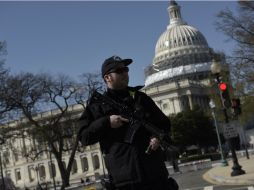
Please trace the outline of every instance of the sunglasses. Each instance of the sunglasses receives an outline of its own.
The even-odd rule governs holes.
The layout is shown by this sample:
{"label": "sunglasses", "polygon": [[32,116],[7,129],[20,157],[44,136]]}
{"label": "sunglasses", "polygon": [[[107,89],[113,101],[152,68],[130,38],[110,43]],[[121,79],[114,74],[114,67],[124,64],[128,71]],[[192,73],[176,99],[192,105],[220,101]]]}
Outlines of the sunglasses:
{"label": "sunglasses", "polygon": [[108,72],[108,74],[113,73],[121,74],[127,72],[129,72],[129,68],[127,67],[123,67],[115,69],[114,69]]}

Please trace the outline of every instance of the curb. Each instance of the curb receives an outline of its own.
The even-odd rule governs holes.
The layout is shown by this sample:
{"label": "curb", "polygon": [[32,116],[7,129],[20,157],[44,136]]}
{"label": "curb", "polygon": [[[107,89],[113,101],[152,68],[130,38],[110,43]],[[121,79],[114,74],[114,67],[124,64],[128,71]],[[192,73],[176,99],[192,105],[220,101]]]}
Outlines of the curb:
{"label": "curb", "polygon": [[[203,159],[205,160],[194,161],[192,162],[182,163],[178,165],[179,169],[180,174],[181,173],[184,173],[192,171],[195,171],[207,168],[212,168],[212,163],[210,159]],[[173,167],[172,165],[167,165],[169,166],[166,166],[170,175],[174,174],[175,173],[177,172],[174,172]]]}
{"label": "curb", "polygon": [[254,164],[253,166],[254,157],[250,155],[250,159],[247,159],[242,157],[238,159],[243,169],[246,173],[242,175],[236,176],[231,176],[232,169],[233,165],[233,161],[231,159],[228,166],[222,166],[221,167],[219,163],[214,163],[212,164],[213,168],[205,172],[203,175],[202,178],[210,183],[218,185],[254,185]]}
{"label": "curb", "polygon": [[203,179],[213,184],[220,185],[218,184],[223,185],[221,184],[226,185],[254,185],[254,179],[240,179],[238,178],[234,179],[228,178],[221,176],[215,174],[209,171],[207,172],[203,175]]}

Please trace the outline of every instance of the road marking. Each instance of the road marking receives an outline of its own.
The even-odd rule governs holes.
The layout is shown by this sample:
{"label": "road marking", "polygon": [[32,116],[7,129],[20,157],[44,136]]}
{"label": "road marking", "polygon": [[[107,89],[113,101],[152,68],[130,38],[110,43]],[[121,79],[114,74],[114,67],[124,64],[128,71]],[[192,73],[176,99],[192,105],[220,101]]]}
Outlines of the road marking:
{"label": "road marking", "polygon": [[208,187],[204,187],[204,190],[213,190],[213,186],[206,186]]}
{"label": "road marking", "polygon": [[[207,186],[205,187],[197,187],[185,189],[183,190],[202,190],[200,189],[205,190],[214,190],[214,186]],[[240,189],[238,190],[242,189],[241,190],[244,188],[244,189],[249,190],[254,190],[254,186],[250,186],[248,187],[244,187],[246,188],[242,187],[238,188],[234,188],[235,190]]]}

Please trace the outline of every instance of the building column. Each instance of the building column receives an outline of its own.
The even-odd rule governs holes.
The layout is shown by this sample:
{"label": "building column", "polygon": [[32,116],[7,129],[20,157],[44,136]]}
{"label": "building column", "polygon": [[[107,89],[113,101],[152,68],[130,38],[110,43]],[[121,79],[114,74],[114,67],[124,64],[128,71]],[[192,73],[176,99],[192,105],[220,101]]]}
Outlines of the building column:
{"label": "building column", "polygon": [[81,155],[78,156],[80,157],[76,157],[77,166],[78,170],[77,172],[78,174],[82,174],[83,173],[81,159]]}
{"label": "building column", "polygon": [[21,178],[24,184],[24,187],[29,186],[30,182],[29,173],[28,169],[28,165],[25,165],[21,166],[20,170],[21,174]]}
{"label": "building column", "polygon": [[174,101],[174,98],[172,98],[170,99],[173,109],[173,113],[175,114],[176,113]]}
{"label": "building column", "polygon": [[45,182],[50,181],[52,181],[53,183],[51,176],[50,177],[51,164],[50,160],[46,160],[46,162],[44,162],[45,171],[46,177],[45,178]]}
{"label": "building column", "polygon": [[182,102],[181,101],[181,97],[177,97],[177,99],[179,106],[179,111],[182,112],[183,110]]}
{"label": "building column", "polygon": [[89,152],[88,156],[87,154],[88,165],[89,169],[88,172],[93,172],[94,171],[93,160],[92,162],[93,157],[92,156],[92,152]]}
{"label": "building column", "polygon": [[106,174],[107,174],[106,168],[103,155],[101,151],[100,150],[98,156],[99,156],[100,170],[101,170],[103,175]]}
{"label": "building column", "polygon": [[193,110],[193,106],[192,97],[191,95],[188,95],[189,105],[191,110]]}

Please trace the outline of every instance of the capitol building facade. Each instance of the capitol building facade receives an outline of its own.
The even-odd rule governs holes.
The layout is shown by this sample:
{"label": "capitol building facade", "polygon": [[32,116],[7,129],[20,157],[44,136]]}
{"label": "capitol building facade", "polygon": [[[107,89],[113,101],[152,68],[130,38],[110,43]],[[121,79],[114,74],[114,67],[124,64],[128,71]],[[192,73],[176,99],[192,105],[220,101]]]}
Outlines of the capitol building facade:
{"label": "capitol building facade", "polygon": [[170,4],[168,10],[170,21],[165,32],[162,33],[157,42],[155,48],[155,55],[151,65],[148,66],[145,71],[145,86],[142,90],[151,97],[162,111],[167,115],[175,114],[188,109],[193,109],[194,104],[205,110],[209,108],[210,79],[213,50],[208,45],[207,41],[200,31],[189,25],[182,19],[180,6],[174,1],[170,1]]}

